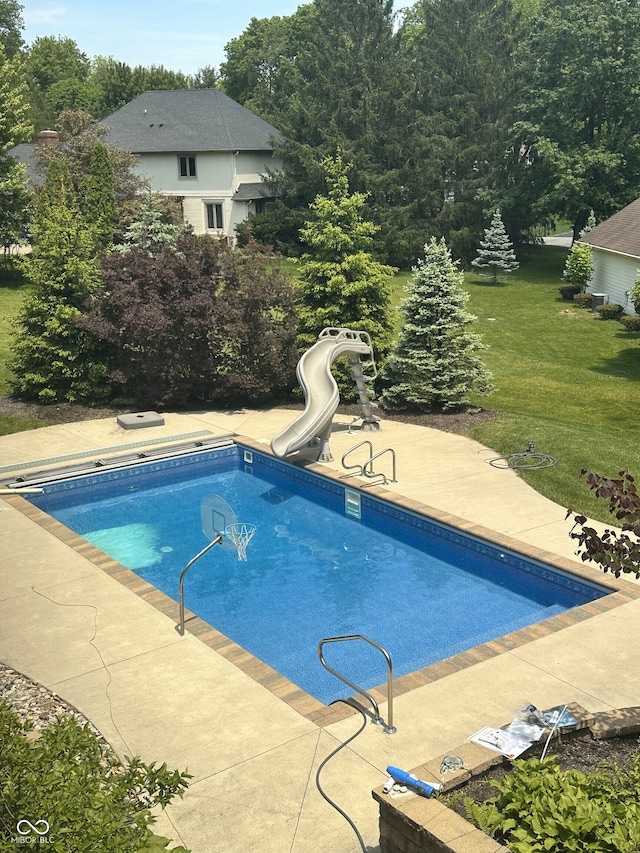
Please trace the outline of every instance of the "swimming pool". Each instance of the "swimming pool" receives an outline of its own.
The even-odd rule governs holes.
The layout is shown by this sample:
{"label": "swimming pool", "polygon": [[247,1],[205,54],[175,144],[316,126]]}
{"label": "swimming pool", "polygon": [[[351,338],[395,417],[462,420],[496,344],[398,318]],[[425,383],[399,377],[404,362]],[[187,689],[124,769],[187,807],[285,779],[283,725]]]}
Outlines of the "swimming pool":
{"label": "swimming pool", "polygon": [[[248,547],[246,564],[238,561],[235,553],[216,547],[191,568],[185,584],[185,605],[211,625],[324,703],[346,694],[344,686],[319,666],[316,649],[321,638],[346,634],[366,634],[389,651],[399,676],[607,594],[611,591],[538,563],[329,479],[234,445],[46,484],[44,495],[30,496],[32,502],[176,600],[181,569],[208,543],[200,524],[200,503],[207,495],[219,494],[233,507],[240,521],[256,524],[256,534]],[[351,644],[347,650],[333,644],[325,653],[330,664],[367,689],[383,682],[386,674],[378,653]],[[360,518],[351,516],[358,502]]]}

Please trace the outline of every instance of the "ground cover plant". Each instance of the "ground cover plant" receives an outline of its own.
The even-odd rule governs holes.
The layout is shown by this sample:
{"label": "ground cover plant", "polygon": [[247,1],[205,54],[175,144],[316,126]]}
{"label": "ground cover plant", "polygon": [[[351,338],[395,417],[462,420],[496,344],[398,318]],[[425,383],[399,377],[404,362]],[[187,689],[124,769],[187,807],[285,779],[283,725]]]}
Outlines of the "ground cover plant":
{"label": "ground cover plant", "polygon": [[[151,828],[155,820],[151,810],[156,806],[165,807],[176,795],[181,797],[188,784],[189,774],[142,762],[138,757],[125,759],[122,765],[105,744],[98,739],[87,724],[83,725],[72,716],[62,717],[44,729],[36,740],[25,737],[29,728],[7,704],[0,702],[0,830],[0,842],[3,850],[12,849],[24,840],[23,822],[37,827],[38,835],[44,820],[47,825],[46,841],[50,849],[72,853],[98,850],[104,853],[160,853],[170,842],[154,834]],[[174,853],[188,853],[184,847],[173,847]],[[39,841],[36,835],[27,835],[29,841]]]}
{"label": "ground cover plant", "polygon": [[541,759],[537,756],[513,761],[509,768],[489,773],[486,781],[479,780],[448,797],[449,803],[482,830],[506,844],[516,853],[567,853],[571,851],[595,851],[599,853],[634,853],[640,841],[640,814],[638,800],[640,789],[640,757],[636,738],[609,743],[579,740],[565,749],[560,743],[558,753]]}

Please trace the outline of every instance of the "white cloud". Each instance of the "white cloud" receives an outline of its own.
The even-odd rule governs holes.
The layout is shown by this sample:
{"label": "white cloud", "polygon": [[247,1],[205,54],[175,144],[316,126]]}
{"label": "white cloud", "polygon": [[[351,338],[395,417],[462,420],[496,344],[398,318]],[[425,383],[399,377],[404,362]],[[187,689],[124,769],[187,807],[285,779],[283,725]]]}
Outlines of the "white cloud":
{"label": "white cloud", "polygon": [[23,15],[24,21],[26,26],[31,26],[45,24],[52,24],[64,17],[67,11],[67,7],[60,5],[55,6],[47,6],[25,9]]}

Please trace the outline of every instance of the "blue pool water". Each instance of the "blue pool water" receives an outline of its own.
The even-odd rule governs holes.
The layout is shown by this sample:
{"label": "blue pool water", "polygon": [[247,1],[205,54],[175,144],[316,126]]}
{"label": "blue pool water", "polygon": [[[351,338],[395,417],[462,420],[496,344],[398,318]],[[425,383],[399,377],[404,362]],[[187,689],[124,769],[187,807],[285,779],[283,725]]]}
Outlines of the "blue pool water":
{"label": "blue pool water", "polygon": [[[247,562],[238,561],[236,553],[216,546],[189,570],[184,587],[186,607],[321,701],[328,702],[350,691],[321,667],[316,653],[319,639],[338,635],[365,634],[390,652],[396,675],[402,675],[608,593],[608,591],[497,548],[445,526],[363,494],[360,520],[345,515],[345,487],[254,452],[251,465],[244,462],[241,448],[233,447],[86,476],[45,486],[44,495],[30,496],[31,501],[177,601],[180,570],[209,542],[201,528],[200,503],[207,495],[220,494],[235,511],[239,521],[254,524],[257,530],[247,549]],[[366,689],[385,682],[387,672],[381,655],[362,643],[331,644],[325,648],[326,661]]]}

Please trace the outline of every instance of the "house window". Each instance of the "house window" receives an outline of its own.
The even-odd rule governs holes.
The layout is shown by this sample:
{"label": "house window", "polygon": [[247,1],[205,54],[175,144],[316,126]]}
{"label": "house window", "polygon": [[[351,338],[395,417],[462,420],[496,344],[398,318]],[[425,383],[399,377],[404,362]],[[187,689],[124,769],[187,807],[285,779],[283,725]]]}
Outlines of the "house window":
{"label": "house window", "polygon": [[196,157],[192,155],[181,155],[178,157],[179,163],[179,174],[180,178],[196,178]]}
{"label": "house window", "polygon": [[255,200],[255,213],[259,215],[266,213],[266,202],[264,198]]}
{"label": "house window", "polygon": [[211,230],[223,230],[223,207],[221,203],[206,203],[207,221],[207,228]]}

